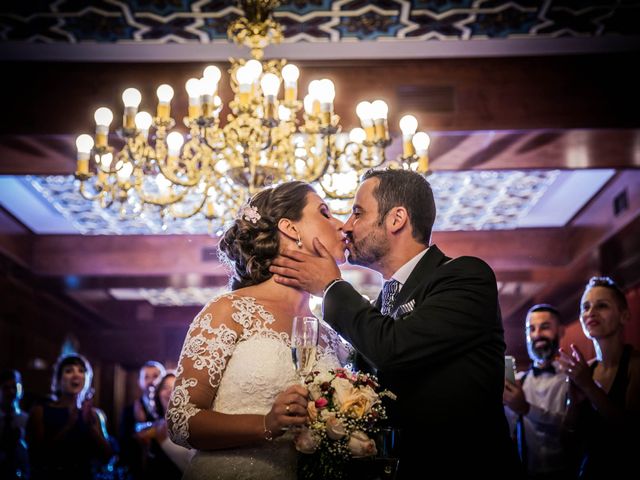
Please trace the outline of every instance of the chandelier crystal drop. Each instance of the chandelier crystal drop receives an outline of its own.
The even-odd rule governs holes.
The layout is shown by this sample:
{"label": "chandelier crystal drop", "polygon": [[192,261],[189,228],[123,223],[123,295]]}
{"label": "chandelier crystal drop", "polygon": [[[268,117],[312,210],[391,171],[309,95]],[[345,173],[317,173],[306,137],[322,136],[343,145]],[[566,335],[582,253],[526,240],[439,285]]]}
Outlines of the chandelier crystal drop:
{"label": "chandelier crystal drop", "polygon": [[[326,78],[310,82],[306,96],[300,102],[298,94],[299,68],[283,59],[263,60],[265,46],[281,41],[283,28],[271,17],[276,1],[248,0],[239,3],[245,14],[228,27],[228,36],[236,42],[251,49],[252,60],[230,59],[229,80],[234,95],[228,105],[230,111],[224,123],[219,116],[224,104],[217,92],[223,73],[214,64],[205,68],[201,78],[191,78],[185,83],[189,99],[188,113],[183,122],[187,130],[186,135],[174,129],[176,122],[171,116],[172,87],[165,84],[158,86],[156,116],[138,110],[142,97],[136,88],[127,88],[123,93],[124,113],[121,128],[117,132],[125,144],[119,150],[109,144],[109,129],[114,117],[110,109],[102,106],[95,111],[95,136],[83,134],[76,139],[79,192],[88,200],[99,201],[103,208],[117,208],[123,218],[155,212],[166,221],[202,215],[209,221],[213,232],[235,217],[239,209],[258,189],[290,180],[301,180],[312,183],[337,215],[347,213],[361,174],[386,162],[385,149],[391,142],[387,122],[388,106],[381,100],[360,102],[355,109],[362,127],[343,133],[332,105],[336,94],[333,82]],[[403,155],[391,163],[399,168],[409,168],[427,174],[429,135],[417,131],[417,120],[411,115],[405,115],[400,122],[403,139]]]}

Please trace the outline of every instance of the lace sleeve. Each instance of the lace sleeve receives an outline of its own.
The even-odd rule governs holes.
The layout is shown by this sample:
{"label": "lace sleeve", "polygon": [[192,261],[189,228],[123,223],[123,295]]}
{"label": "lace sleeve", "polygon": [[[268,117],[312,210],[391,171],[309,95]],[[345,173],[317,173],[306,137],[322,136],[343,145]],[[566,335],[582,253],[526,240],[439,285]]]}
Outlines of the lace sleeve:
{"label": "lace sleeve", "polygon": [[321,320],[320,325],[320,329],[319,342],[320,350],[325,355],[329,355],[335,357],[340,365],[341,366],[345,366],[348,362],[354,351],[353,347],[325,322]]}
{"label": "lace sleeve", "polygon": [[176,374],[177,376],[166,415],[169,434],[174,443],[189,448],[190,422],[201,411],[210,410],[228,360],[234,349],[239,336],[238,332],[224,324],[224,318],[230,318],[231,309],[229,300],[221,297],[208,304],[195,318],[191,324],[184,342]]}

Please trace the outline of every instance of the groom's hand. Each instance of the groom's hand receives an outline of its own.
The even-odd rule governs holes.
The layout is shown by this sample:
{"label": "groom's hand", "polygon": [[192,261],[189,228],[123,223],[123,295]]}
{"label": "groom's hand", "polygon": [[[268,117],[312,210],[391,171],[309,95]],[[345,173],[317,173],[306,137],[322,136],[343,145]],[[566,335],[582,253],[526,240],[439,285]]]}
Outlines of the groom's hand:
{"label": "groom's hand", "polygon": [[341,277],[341,273],[334,259],[318,238],[314,238],[313,243],[317,255],[312,255],[292,249],[287,249],[273,261],[270,270],[274,275],[274,280],[278,283],[301,289],[317,296],[322,296],[324,288],[333,280]]}

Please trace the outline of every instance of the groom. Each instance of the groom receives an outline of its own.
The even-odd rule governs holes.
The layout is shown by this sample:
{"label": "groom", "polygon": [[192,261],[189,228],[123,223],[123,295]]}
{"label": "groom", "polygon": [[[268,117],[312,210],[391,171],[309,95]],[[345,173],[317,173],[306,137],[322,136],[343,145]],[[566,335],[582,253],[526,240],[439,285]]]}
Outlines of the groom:
{"label": "groom", "polygon": [[381,384],[397,395],[397,400],[388,407],[390,419],[401,431],[400,477],[423,478],[462,477],[519,478],[522,469],[510,439],[502,403],[505,346],[494,273],[486,263],[475,257],[447,258],[430,240],[436,212],[431,187],[423,176],[407,170],[381,170],[366,172],[356,194],[351,215],[344,226],[350,263],[367,267],[381,273],[386,281],[381,295],[373,306],[343,279],[334,260],[321,243],[315,238],[316,257],[288,249],[270,268],[279,283],[301,288],[315,295],[323,295],[323,318],[348,340],[377,372]]}

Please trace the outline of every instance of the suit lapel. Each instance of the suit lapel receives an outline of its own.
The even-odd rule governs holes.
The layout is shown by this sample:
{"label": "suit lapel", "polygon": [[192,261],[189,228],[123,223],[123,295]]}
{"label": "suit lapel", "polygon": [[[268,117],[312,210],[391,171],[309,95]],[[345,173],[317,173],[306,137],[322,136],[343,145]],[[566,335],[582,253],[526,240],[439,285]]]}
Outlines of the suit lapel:
{"label": "suit lapel", "polygon": [[[395,299],[394,306],[393,316],[395,316],[395,310],[402,306],[414,297],[414,293],[417,288],[424,285],[435,271],[439,265],[449,259],[433,244],[421,259],[413,270]],[[402,315],[404,312],[397,312]]]}

